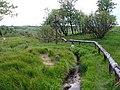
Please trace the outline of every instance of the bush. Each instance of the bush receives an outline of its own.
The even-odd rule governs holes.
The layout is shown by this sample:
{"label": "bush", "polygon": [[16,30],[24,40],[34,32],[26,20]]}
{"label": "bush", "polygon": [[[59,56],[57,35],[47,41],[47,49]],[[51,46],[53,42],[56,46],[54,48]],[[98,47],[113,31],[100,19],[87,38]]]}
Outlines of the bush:
{"label": "bush", "polygon": [[48,42],[48,43],[53,41],[54,39],[54,32],[53,28],[48,25],[45,25],[41,26],[40,30],[38,32],[38,37],[40,41],[44,42]]}
{"label": "bush", "polygon": [[109,30],[115,25],[115,19],[116,21],[115,16],[107,14],[106,12],[101,12],[98,14],[99,13],[95,13],[95,15],[91,15],[90,17],[89,24],[88,26],[90,27],[88,27],[92,33],[96,38],[100,38],[100,39],[104,37]]}

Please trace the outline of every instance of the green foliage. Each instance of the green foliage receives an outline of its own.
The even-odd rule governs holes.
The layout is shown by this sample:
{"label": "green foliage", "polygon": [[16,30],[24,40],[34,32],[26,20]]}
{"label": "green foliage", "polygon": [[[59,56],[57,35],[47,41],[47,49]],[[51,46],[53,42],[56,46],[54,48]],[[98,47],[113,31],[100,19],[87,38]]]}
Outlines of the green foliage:
{"label": "green foliage", "polygon": [[19,32],[18,32],[11,27],[5,26],[0,26],[0,37],[4,37],[17,36],[19,35]]}
{"label": "green foliage", "polygon": [[114,8],[115,4],[111,1],[113,0],[98,0],[97,4],[98,8],[98,9],[95,14],[90,16],[90,18],[89,27],[91,31],[95,36],[95,37],[99,38],[103,38],[106,34],[116,23],[116,17],[112,15],[111,14],[112,11],[115,7]]}
{"label": "green foliage", "polygon": [[114,24],[115,26],[115,20],[116,22],[115,16],[111,15],[110,15],[104,11],[102,11],[98,13],[96,11],[95,15],[91,14],[89,18],[88,26],[93,35],[98,38],[103,38],[106,34],[113,26]]}
{"label": "green foliage", "polygon": [[[55,25],[53,23],[55,19],[55,14],[57,17],[58,23],[57,26],[59,27],[57,27],[59,30],[58,29],[59,33],[65,34],[63,35],[67,36],[68,34],[68,29],[70,28],[73,35],[74,33],[74,27],[76,28],[77,24],[78,24],[80,19],[79,20],[81,12],[79,12],[79,11],[75,9],[75,3],[78,1],[76,0],[61,0],[57,1],[60,3],[60,9],[53,9],[52,12],[48,12],[50,11],[48,9],[44,9],[47,10],[48,16],[49,17],[45,18],[46,20],[44,24],[50,25],[52,27]],[[72,26],[75,25],[76,25],[76,26]]]}
{"label": "green foliage", "polygon": [[50,28],[50,25],[44,25],[40,27],[40,29],[37,34],[38,34],[38,39],[39,37],[40,41],[47,42],[48,42],[48,43],[53,41],[54,39],[54,30],[51,26]]}
{"label": "green foliage", "polygon": [[57,9],[52,9],[52,11],[51,12],[47,12],[48,14],[48,15],[44,23],[46,25],[51,25],[49,26],[54,27],[54,22],[53,24],[55,16],[55,15],[60,16],[58,14],[59,10]]}
{"label": "green foliage", "polygon": [[96,12],[89,15],[87,15],[81,11],[80,11],[75,8],[75,3],[76,5],[77,0],[58,0],[59,4],[60,2],[60,7],[59,9],[55,9],[48,13],[48,17],[46,19],[45,24],[51,25],[52,27],[54,26],[53,22],[55,18],[55,14],[57,17],[57,19],[59,23],[58,23],[57,27],[59,27],[59,30],[58,31],[66,36],[70,33],[71,31],[72,37],[75,32],[75,34],[78,33],[88,34],[92,33],[93,34],[95,38],[100,38],[102,39],[112,27],[116,25],[116,18],[115,16],[111,14],[112,10],[114,9],[116,4],[111,0],[98,0],[97,2],[98,10],[96,10]]}
{"label": "green foliage", "polygon": [[81,18],[80,24],[81,32],[82,34],[86,34],[90,33],[90,29],[88,28],[89,24],[88,25],[89,21],[89,16],[84,14],[83,14]]}
{"label": "green foliage", "polygon": [[98,8],[98,9],[94,14],[93,12],[90,16],[89,14],[89,17],[85,18],[83,24],[85,23],[85,26],[83,26],[87,28],[84,30],[88,32],[86,33],[91,33],[97,38],[98,38],[102,39],[113,26],[116,25],[116,17],[113,15],[111,15],[112,10],[114,9],[116,4],[113,3],[112,0],[98,0],[97,4]]}
{"label": "green foliage", "polygon": [[0,25],[0,37],[11,37],[20,36],[31,37],[35,37],[36,39],[37,35],[37,30],[38,32],[39,28],[38,26],[6,26],[2,25],[1,27]]}
{"label": "green foliage", "polygon": [[[11,6],[8,2],[4,0],[0,0],[0,22],[2,20],[4,15],[12,15],[12,16],[15,15],[15,14],[13,14],[13,10],[18,7],[16,5],[15,7],[12,3]],[[17,15],[18,14],[16,14],[16,15]]]}
{"label": "green foliage", "polygon": [[111,1],[113,0],[98,0],[97,3],[98,8],[98,12],[104,11],[109,14],[110,14],[115,7],[116,4],[113,2]]}
{"label": "green foliage", "polygon": [[[60,5],[60,9],[62,13],[61,14],[63,18],[61,19],[64,19],[63,22],[64,20],[67,24],[68,26],[69,24],[72,32],[72,36],[74,34],[73,25],[72,27],[75,17],[76,19],[75,14],[76,11],[75,7],[75,3],[78,1],[76,0],[59,0]],[[65,20],[66,20],[67,21],[65,21]]]}

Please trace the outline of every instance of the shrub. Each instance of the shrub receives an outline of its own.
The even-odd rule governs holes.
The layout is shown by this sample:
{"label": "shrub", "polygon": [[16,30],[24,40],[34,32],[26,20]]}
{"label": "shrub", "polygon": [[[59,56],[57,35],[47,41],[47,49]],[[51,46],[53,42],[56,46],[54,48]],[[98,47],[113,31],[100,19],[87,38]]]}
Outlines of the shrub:
{"label": "shrub", "polygon": [[115,19],[116,21],[115,16],[107,14],[107,13],[103,11],[99,13],[95,13],[95,15],[91,15],[90,18],[89,23],[89,27],[88,27],[92,33],[96,38],[100,38],[100,39],[104,37],[109,30],[115,25]]}
{"label": "shrub", "polygon": [[48,25],[45,25],[41,26],[40,30],[38,32],[38,36],[39,40],[41,40],[43,42],[48,42],[48,43],[54,40],[54,32],[53,28]]}

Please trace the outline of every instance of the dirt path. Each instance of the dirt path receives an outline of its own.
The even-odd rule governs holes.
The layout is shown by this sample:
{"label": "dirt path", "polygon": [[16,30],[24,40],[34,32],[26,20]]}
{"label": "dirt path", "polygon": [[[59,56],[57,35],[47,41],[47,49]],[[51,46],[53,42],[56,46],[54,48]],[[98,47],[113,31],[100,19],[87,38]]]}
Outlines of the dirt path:
{"label": "dirt path", "polygon": [[49,54],[41,54],[40,56],[42,59],[44,64],[47,66],[53,67],[54,66],[54,62],[50,60],[52,59],[47,55]]}

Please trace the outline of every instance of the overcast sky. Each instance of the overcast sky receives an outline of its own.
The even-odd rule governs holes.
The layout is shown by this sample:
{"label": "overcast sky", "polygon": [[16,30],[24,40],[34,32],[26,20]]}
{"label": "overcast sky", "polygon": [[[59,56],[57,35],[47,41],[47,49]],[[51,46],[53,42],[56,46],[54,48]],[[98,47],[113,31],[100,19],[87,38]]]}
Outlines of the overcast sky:
{"label": "overcast sky", "polygon": [[[58,4],[57,0],[6,0],[9,1],[11,3],[12,3],[17,6],[19,7],[14,11],[19,14],[17,15],[19,16],[12,18],[9,16],[5,16],[5,17],[1,22],[0,20],[0,25],[10,25],[8,26],[13,25],[21,26],[26,25],[40,25],[42,24],[44,20],[43,17],[47,16],[46,15],[44,10],[47,6],[51,11],[51,9],[55,8],[53,9],[59,8],[59,2]],[[95,11],[97,8],[96,4],[97,0],[78,0],[78,2],[77,2],[75,7],[77,7],[75,8],[81,10],[85,13],[88,14]],[[113,0],[113,2],[117,3],[116,9],[113,12],[113,14],[117,16],[117,21],[119,24],[120,26],[120,1],[118,0]]]}

